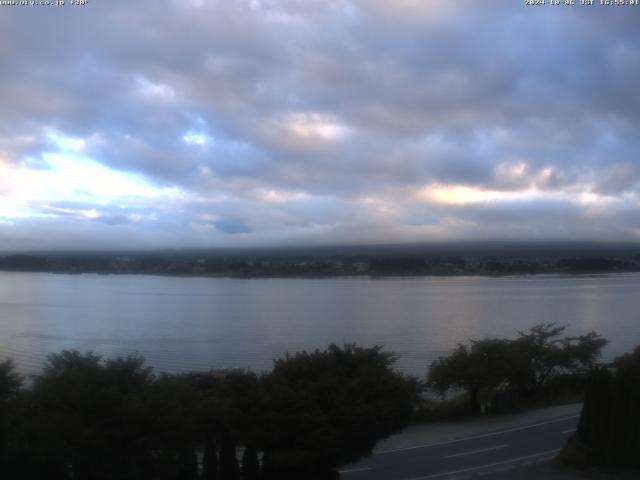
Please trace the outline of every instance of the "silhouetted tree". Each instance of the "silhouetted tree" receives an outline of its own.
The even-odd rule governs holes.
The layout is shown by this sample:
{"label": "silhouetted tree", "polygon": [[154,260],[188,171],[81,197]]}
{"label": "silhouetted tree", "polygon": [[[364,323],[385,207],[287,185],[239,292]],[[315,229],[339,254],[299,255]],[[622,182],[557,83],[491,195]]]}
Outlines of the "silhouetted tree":
{"label": "silhouetted tree", "polygon": [[251,445],[245,447],[243,454],[242,461],[242,480],[259,480],[260,476],[260,467],[259,463],[256,449]]}
{"label": "silhouetted tree", "polygon": [[179,480],[179,466],[176,452],[168,448],[164,448],[159,453],[157,461],[158,480]]}
{"label": "silhouetted tree", "polygon": [[[242,476],[246,480],[259,478],[308,480],[336,478],[335,468],[368,453],[379,439],[401,428],[409,418],[420,387],[416,379],[409,379],[392,370],[393,355],[382,352],[380,348],[364,349],[348,344],[342,348],[332,345],[326,350],[288,356],[275,362],[273,372],[259,377],[249,372],[212,372],[208,374],[154,375],[141,358],[135,356],[105,360],[96,354],[65,351],[49,356],[41,375],[35,378],[32,389],[21,390],[19,379],[10,363],[0,363],[0,466],[5,477],[29,480],[194,480],[198,478],[196,450],[203,448],[203,480],[239,480],[241,476],[235,445],[244,445]],[[263,473],[259,473],[258,450],[263,452]]]}
{"label": "silhouetted tree", "polygon": [[261,465],[261,480],[278,480],[280,477],[277,468],[272,459],[273,455],[269,450],[265,450],[263,453]]}
{"label": "silhouetted tree", "polygon": [[191,446],[187,444],[180,447],[178,458],[178,476],[179,480],[198,480],[198,462],[195,451]]}
{"label": "silhouetted tree", "polygon": [[640,467],[640,346],[633,353],[617,358],[611,369],[600,368],[592,370],[588,376],[587,389],[581,417],[578,427],[578,437],[590,462],[597,465],[609,465],[625,467]]}
{"label": "silhouetted tree", "polygon": [[640,467],[640,345],[631,353],[617,358],[614,364],[616,371],[613,384],[613,409],[611,417],[611,422],[613,426],[612,451],[611,460],[616,465],[634,467]]}
{"label": "silhouetted tree", "polygon": [[16,397],[18,394],[22,385],[23,379],[15,370],[12,360],[7,360],[0,363],[0,406],[4,405]]}
{"label": "silhouetted tree", "polygon": [[514,354],[512,360],[514,382],[523,396],[533,397],[539,393],[553,376],[563,372],[581,372],[585,373],[594,366],[601,353],[602,348],[609,342],[593,331],[581,336],[560,338],[561,334],[566,330],[566,326],[559,327],[552,323],[544,323],[532,327],[527,333],[519,332],[520,337],[513,342]]}
{"label": "silhouetted tree", "polygon": [[336,467],[353,461],[370,453],[377,441],[402,428],[409,419],[419,391],[418,383],[401,375],[391,368],[395,358],[392,354],[382,352],[380,347],[366,349],[350,345],[341,347],[332,344],[325,351],[303,352],[275,361],[273,371],[263,379],[268,400],[258,431],[262,435],[258,443],[265,452],[263,472],[266,478],[333,478]]}
{"label": "silhouetted tree", "polygon": [[144,361],[136,356],[104,361],[99,356],[89,353],[83,355],[74,351],[64,351],[59,354],[49,356],[42,375],[36,378],[32,394],[35,405],[34,423],[40,422],[40,435],[54,437],[61,446],[57,456],[64,455],[64,463],[70,464],[76,480],[111,478],[115,476],[124,477],[139,469],[134,460],[143,458],[148,448],[151,422],[146,405],[148,388],[152,380],[151,370],[143,365]]}
{"label": "silhouetted tree", "polygon": [[470,346],[459,344],[455,350],[448,356],[439,358],[431,364],[428,376],[428,386],[443,395],[451,389],[465,389],[469,395],[470,409],[472,413],[480,413],[480,407],[479,396],[481,389],[488,387],[496,387],[501,384],[509,374],[509,356],[511,352],[510,344],[507,340],[499,339],[487,339],[471,342]]}
{"label": "silhouetted tree", "polygon": [[451,354],[439,358],[430,365],[428,376],[428,386],[442,395],[453,389],[465,389],[469,394],[471,411],[475,413],[480,411],[479,396],[481,389],[509,385],[516,387],[522,396],[529,398],[539,395],[547,386],[550,380],[561,374],[584,374],[595,365],[607,341],[593,331],[581,336],[559,338],[567,327],[556,327],[553,323],[535,325],[527,333],[519,332],[519,337],[514,340],[506,339],[494,339],[472,340],[469,346],[460,343]]}
{"label": "silhouetted tree", "polygon": [[219,465],[220,467],[220,474],[219,476],[221,480],[240,480],[240,470],[236,454],[236,445],[233,439],[229,433],[225,432],[223,435],[221,444]]}
{"label": "silhouetted tree", "polygon": [[24,411],[16,400],[20,394],[20,388],[22,384],[22,379],[15,371],[13,363],[8,360],[0,363],[0,473],[18,475],[24,468],[22,456],[26,447],[24,435]]}
{"label": "silhouetted tree", "polygon": [[612,375],[605,367],[591,370],[587,377],[585,398],[577,431],[582,440],[589,446],[588,455],[592,462],[603,464],[609,455],[609,447],[611,423],[611,395]]}
{"label": "silhouetted tree", "polygon": [[214,437],[210,432],[205,438],[203,457],[203,463],[202,480],[218,480],[218,461],[217,450]]}

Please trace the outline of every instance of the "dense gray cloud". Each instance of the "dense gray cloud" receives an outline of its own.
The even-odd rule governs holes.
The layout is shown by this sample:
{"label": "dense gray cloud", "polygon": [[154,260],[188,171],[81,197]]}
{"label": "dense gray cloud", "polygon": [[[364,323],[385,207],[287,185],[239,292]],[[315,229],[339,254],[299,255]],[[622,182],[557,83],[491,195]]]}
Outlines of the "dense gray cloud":
{"label": "dense gray cloud", "polygon": [[640,100],[635,83],[640,74],[637,25],[640,7],[530,7],[508,0],[442,2],[431,0],[143,0],[132,2],[95,0],[85,7],[0,7],[0,240],[5,248],[114,247],[132,246],[138,248],[305,243],[420,241],[451,239],[637,239],[640,232],[637,211],[640,199]]}

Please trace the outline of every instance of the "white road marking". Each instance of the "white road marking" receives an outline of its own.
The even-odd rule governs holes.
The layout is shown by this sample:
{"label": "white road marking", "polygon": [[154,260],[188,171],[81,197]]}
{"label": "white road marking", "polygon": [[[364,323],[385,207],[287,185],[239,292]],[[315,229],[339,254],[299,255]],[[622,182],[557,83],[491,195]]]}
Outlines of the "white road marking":
{"label": "white road marking", "polygon": [[478,476],[482,476],[491,475],[511,470],[515,468],[513,465],[505,465],[507,466],[503,466],[494,468],[480,472],[478,472]]}
{"label": "white road marking", "polygon": [[447,459],[459,457],[463,456],[476,454],[494,450],[501,449],[508,447],[508,446],[509,445],[505,444],[504,445],[500,445],[492,447],[489,447],[481,449],[470,451],[460,453],[444,456],[443,458]]}
{"label": "white road marking", "polygon": [[554,449],[525,456],[488,464],[467,468],[459,470],[435,474],[419,477],[413,477],[407,480],[426,480],[464,473],[474,471],[483,470],[502,465],[512,464],[537,457],[555,454],[562,450],[560,449]]}
{"label": "white road marking", "polygon": [[552,456],[548,456],[536,459],[535,462],[538,463],[542,463],[553,460],[555,457],[555,455],[550,455]]}
{"label": "white road marking", "polygon": [[567,435],[565,434],[569,434],[572,433],[576,431],[576,428],[572,428],[574,429],[570,429],[562,431],[561,433]]}
{"label": "white road marking", "polygon": [[511,432],[524,430],[555,423],[559,423],[571,419],[580,417],[580,414],[579,414],[569,416],[525,426],[515,427],[501,431],[467,437],[445,441],[400,448],[373,452],[373,455],[379,455],[393,453],[437,446],[484,438],[485,438]]}
{"label": "white road marking", "polygon": [[361,472],[370,471],[373,469],[370,467],[363,467],[361,468],[356,468],[352,469],[340,470],[339,473],[342,474],[356,473]]}

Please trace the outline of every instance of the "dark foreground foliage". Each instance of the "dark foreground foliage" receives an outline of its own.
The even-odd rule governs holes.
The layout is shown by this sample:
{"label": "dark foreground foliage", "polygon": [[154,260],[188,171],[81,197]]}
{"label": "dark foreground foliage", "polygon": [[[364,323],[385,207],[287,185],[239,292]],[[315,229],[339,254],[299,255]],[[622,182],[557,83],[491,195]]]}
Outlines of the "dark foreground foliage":
{"label": "dark foreground foliage", "polygon": [[471,413],[480,413],[482,406],[494,401],[499,390],[503,397],[512,402],[516,398],[531,400],[547,395],[560,388],[573,385],[578,391],[583,388],[587,371],[595,365],[607,341],[594,332],[576,337],[561,337],[566,327],[559,327],[551,323],[544,323],[533,327],[527,332],[520,332],[517,339],[491,338],[471,341],[469,345],[460,344],[450,355],[438,358],[431,364],[428,374],[428,386],[443,395],[449,391],[459,389],[467,391]]}
{"label": "dark foreground foliage", "polygon": [[640,468],[640,346],[634,352],[617,358],[612,368],[595,368],[589,375],[586,396],[575,442],[584,450],[589,463],[602,466],[631,467]]}
{"label": "dark foreground foliage", "polygon": [[66,351],[50,356],[44,369],[29,389],[22,388],[22,381],[9,362],[0,363],[0,477],[9,479],[88,480],[183,480],[324,479],[337,478],[336,468],[370,453],[377,441],[403,427],[409,419],[419,392],[419,383],[392,370],[394,357],[378,348],[332,345],[326,350],[295,354],[276,361],[272,373],[259,375],[244,371],[213,372],[205,374],[157,375],[138,356],[106,360],[97,355]]}

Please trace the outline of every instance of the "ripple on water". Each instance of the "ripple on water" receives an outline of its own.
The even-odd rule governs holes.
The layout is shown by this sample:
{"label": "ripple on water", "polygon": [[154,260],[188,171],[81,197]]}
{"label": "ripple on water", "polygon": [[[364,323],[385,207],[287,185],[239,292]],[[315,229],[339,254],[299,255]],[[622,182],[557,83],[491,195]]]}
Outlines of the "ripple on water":
{"label": "ripple on water", "polygon": [[253,279],[249,280],[123,276],[23,274],[0,274],[0,357],[12,357],[23,374],[37,374],[49,353],[72,348],[108,356],[140,354],[156,369],[169,372],[223,368],[250,368],[257,371],[271,368],[272,360],[288,352],[325,347],[329,343],[354,342],[363,346],[381,345],[398,354],[397,367],[410,374],[423,375],[431,361],[468,339],[489,336],[512,336],[542,321],[568,325],[567,333],[573,335],[595,330],[611,341],[604,354],[610,358],[640,344],[640,324],[636,312],[640,311],[640,274],[585,276],[538,276],[493,278],[473,277],[429,278]]}

